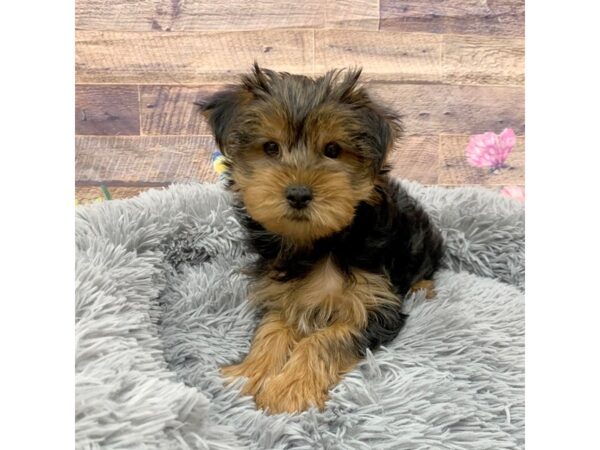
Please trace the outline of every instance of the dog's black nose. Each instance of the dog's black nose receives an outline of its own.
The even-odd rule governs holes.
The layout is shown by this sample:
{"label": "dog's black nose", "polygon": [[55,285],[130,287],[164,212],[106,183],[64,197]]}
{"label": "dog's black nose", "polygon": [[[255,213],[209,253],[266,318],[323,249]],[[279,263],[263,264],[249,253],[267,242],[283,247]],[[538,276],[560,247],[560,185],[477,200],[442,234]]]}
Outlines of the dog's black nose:
{"label": "dog's black nose", "polygon": [[304,209],[313,198],[312,190],[309,186],[303,185],[292,185],[287,187],[286,194],[286,198],[288,202],[293,208],[298,209]]}

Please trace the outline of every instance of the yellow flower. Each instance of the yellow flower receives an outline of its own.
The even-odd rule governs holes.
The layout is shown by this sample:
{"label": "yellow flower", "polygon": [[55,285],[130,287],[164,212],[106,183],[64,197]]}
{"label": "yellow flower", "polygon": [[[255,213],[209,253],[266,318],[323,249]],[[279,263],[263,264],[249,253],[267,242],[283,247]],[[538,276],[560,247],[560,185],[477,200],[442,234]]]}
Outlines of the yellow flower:
{"label": "yellow flower", "polygon": [[213,165],[214,170],[219,174],[221,174],[225,172],[226,168],[223,157],[218,157],[218,158],[214,160]]}

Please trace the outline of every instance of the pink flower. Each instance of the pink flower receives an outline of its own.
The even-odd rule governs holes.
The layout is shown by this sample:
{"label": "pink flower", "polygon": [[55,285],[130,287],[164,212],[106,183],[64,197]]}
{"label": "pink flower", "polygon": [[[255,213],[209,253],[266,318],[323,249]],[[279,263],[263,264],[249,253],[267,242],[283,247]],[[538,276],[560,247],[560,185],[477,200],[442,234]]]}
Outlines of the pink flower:
{"label": "pink flower", "polygon": [[505,162],[508,156],[511,152],[516,142],[516,137],[513,129],[504,129],[499,136],[492,132],[487,132],[483,134],[471,136],[469,143],[466,149],[466,156],[470,164],[476,167],[488,167],[492,170],[494,170],[506,167]]}
{"label": "pink flower", "polygon": [[508,197],[515,199],[521,202],[525,202],[525,192],[523,187],[519,186],[506,186],[501,189],[500,193],[505,196]]}

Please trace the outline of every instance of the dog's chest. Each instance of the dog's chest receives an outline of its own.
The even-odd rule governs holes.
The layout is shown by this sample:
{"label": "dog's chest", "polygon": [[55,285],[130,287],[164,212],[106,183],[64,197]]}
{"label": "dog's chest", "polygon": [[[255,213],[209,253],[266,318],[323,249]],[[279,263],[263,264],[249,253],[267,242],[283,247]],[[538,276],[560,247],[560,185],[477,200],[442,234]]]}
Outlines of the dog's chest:
{"label": "dog's chest", "polygon": [[385,276],[366,272],[359,269],[353,269],[350,276],[343,274],[330,258],[324,258],[303,278],[287,282],[280,282],[267,277],[256,283],[251,294],[254,301],[267,308],[278,310],[288,323],[296,327],[300,332],[308,334],[337,322],[344,322],[359,328],[366,326],[368,311],[381,303],[395,297],[391,292],[389,281]]}

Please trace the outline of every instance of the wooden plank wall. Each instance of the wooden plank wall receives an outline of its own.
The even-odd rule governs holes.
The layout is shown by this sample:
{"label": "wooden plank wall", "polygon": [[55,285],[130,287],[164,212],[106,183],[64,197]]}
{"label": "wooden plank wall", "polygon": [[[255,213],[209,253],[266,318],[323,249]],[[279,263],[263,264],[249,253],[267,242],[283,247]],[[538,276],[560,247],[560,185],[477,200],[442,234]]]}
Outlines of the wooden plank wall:
{"label": "wooden plank wall", "polygon": [[[392,158],[394,174],[429,184],[459,185],[470,184],[493,186],[524,185],[524,0],[327,0],[210,0],[142,0],[128,3],[120,0],[76,0],[76,193],[82,203],[100,196],[99,185],[106,184],[114,198],[133,196],[145,189],[180,181],[217,179],[210,166],[210,155],[215,147],[204,122],[192,104],[248,70],[254,60],[269,68],[316,76],[331,68],[359,65],[364,67],[364,79],[375,96],[392,105],[402,115],[407,133]],[[520,138],[508,162],[514,168],[496,175],[467,166],[463,153],[470,134],[501,130],[512,127]]]}

